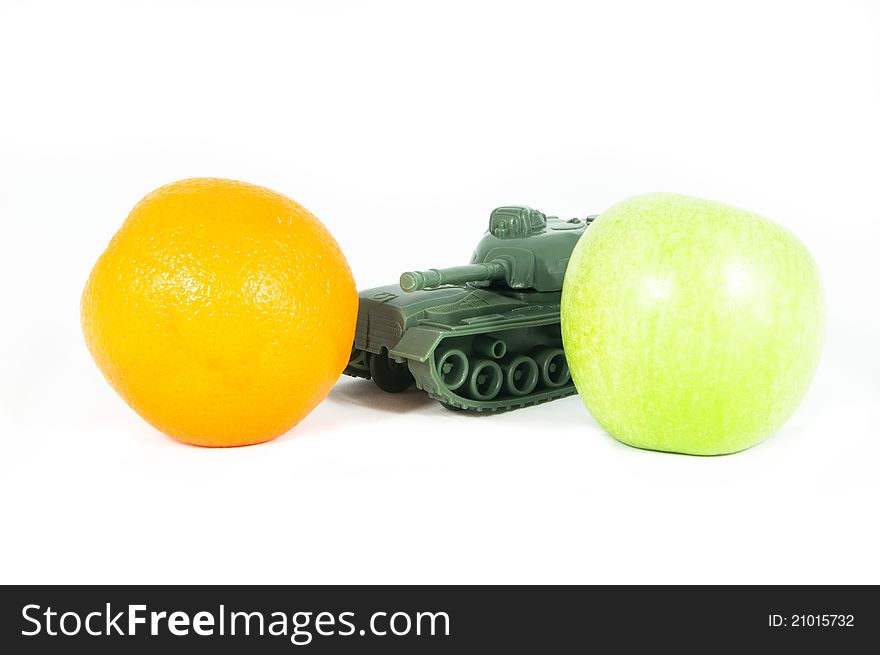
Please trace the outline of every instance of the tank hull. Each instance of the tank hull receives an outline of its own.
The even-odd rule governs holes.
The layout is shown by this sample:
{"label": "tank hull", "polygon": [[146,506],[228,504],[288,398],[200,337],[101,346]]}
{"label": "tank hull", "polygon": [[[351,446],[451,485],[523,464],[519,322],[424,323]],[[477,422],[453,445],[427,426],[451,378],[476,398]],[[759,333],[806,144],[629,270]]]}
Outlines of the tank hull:
{"label": "tank hull", "polygon": [[575,389],[570,379],[562,350],[559,316],[560,292],[526,292],[460,285],[407,293],[398,284],[361,291],[358,320],[351,360],[344,372],[350,376],[373,378],[372,359],[385,358],[407,369],[416,387],[450,408],[482,412],[493,412],[529,406],[573,394]]}

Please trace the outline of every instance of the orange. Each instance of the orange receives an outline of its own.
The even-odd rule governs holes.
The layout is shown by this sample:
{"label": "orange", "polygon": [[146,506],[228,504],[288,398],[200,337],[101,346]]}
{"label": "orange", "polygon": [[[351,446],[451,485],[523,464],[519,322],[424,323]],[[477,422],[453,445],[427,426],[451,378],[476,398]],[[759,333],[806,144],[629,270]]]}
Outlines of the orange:
{"label": "orange", "polygon": [[149,194],[137,204],[94,267],[82,296],[82,325],[87,345],[100,370],[118,394],[148,422],[179,441],[204,446],[238,446],[263,442],[279,436],[303,419],[326,395],[345,367],[350,353],[357,313],[357,290],[346,259],[330,233],[308,210],[281,194],[254,185],[226,179],[198,178],[171,183]]}

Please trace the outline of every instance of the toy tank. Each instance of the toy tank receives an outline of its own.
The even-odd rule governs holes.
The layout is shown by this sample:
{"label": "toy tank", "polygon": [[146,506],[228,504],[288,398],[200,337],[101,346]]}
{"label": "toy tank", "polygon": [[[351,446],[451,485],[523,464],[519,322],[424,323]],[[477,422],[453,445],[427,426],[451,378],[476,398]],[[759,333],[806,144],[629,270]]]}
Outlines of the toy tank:
{"label": "toy tank", "polygon": [[563,220],[524,206],[499,207],[491,213],[488,230],[477,246],[469,265],[401,274],[399,284],[365,290],[359,293],[359,309],[352,356],[345,374],[371,379],[383,390],[397,393],[414,385],[449,408],[480,411],[508,410],[548,401],[575,393],[562,347],[559,312],[563,278],[573,248],[595,216]]}

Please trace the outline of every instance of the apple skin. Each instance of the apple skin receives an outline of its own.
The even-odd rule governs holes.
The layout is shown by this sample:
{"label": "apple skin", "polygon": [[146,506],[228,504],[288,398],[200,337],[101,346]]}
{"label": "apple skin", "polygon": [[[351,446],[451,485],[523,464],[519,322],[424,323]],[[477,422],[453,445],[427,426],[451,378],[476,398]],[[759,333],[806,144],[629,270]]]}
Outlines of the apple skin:
{"label": "apple skin", "polygon": [[756,214],[713,201],[667,193],[653,193],[630,198],[610,208],[594,221],[576,246],[566,272],[561,299],[561,321],[563,341],[574,383],[592,416],[613,437],[634,447],[699,455],[727,454],[751,447],[777,431],[792,414],[806,392],[818,364],[824,336],[823,294],[819,273],[808,251],[790,231]]}

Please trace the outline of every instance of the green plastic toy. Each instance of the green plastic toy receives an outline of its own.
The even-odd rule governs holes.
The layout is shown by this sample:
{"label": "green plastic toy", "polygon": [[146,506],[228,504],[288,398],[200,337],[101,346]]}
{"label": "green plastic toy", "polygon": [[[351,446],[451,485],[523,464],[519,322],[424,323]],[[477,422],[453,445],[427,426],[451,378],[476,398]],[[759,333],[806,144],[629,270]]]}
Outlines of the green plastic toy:
{"label": "green plastic toy", "polygon": [[560,302],[563,279],[573,248],[595,216],[563,220],[524,206],[497,207],[490,215],[488,230],[477,246],[470,265],[401,274],[399,284],[361,291],[354,345],[346,375],[371,379],[386,392],[401,392],[415,385],[448,408],[482,412],[512,409],[540,403],[576,393],[562,347],[560,323]]}

